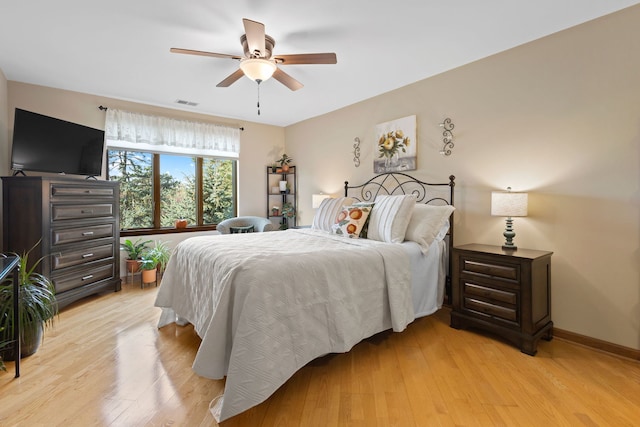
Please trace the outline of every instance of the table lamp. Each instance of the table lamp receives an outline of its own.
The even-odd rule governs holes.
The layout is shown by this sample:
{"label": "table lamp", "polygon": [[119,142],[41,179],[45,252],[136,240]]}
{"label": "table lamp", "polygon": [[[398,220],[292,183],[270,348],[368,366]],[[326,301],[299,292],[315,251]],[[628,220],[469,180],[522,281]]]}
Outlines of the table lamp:
{"label": "table lamp", "polygon": [[506,192],[492,192],[491,205],[491,216],[501,216],[506,217],[506,228],[503,234],[506,240],[502,248],[509,250],[516,250],[517,246],[513,242],[515,235],[513,228],[513,221],[512,217],[520,217],[527,216],[528,204],[528,193],[511,192],[511,187],[508,187]]}
{"label": "table lamp", "polygon": [[312,208],[315,209],[319,208],[323,200],[328,199],[326,198],[331,198],[331,195],[327,194],[319,193],[321,194],[312,194]]}

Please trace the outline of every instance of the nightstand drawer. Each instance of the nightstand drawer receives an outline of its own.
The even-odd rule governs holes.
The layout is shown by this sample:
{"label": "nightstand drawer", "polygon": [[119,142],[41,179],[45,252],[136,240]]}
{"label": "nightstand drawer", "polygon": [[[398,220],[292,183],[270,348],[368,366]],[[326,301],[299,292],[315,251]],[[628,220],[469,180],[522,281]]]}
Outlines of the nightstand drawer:
{"label": "nightstand drawer", "polygon": [[463,258],[461,267],[463,273],[477,274],[497,278],[512,280],[516,281],[519,280],[519,269],[517,265],[509,265],[507,264],[503,265],[485,262],[482,262],[476,259]]}
{"label": "nightstand drawer", "polygon": [[495,301],[510,304],[515,306],[517,303],[517,294],[513,292],[510,292],[487,287],[476,284],[465,282],[464,285],[464,292],[465,296],[474,296],[481,297]]}
{"label": "nightstand drawer", "polygon": [[514,322],[517,322],[517,311],[514,309],[500,306],[476,299],[467,297],[464,300],[464,305],[465,309],[482,313]]}

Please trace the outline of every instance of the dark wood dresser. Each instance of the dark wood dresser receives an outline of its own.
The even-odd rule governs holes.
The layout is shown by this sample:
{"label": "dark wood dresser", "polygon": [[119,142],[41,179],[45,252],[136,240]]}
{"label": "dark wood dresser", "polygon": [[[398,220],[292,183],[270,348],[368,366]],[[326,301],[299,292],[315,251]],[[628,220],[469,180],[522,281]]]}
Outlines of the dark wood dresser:
{"label": "dark wood dresser", "polygon": [[539,338],[550,340],[552,337],[550,272],[552,252],[524,249],[504,250],[499,246],[469,244],[453,248],[452,255],[453,270],[452,275],[452,286],[453,300],[451,316],[451,326],[456,329],[465,328],[478,328],[498,335],[518,346],[525,354],[536,355]]}
{"label": "dark wood dresser", "polygon": [[55,178],[14,176],[2,178],[3,186],[3,251],[21,254],[31,248],[41,239],[41,243],[30,255],[31,264],[42,257],[38,271],[53,281],[60,308],[86,296],[104,291],[117,291],[121,289],[119,253],[119,186],[117,182],[60,177]]}

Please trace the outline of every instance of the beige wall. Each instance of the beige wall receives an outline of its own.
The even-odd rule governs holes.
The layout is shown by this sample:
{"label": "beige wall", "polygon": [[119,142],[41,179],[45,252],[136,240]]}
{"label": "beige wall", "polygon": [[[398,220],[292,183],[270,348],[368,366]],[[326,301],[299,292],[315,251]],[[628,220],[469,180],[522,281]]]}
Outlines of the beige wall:
{"label": "beige wall", "polygon": [[[500,245],[503,241],[504,219],[490,216],[490,191],[509,187],[530,192],[530,217],[515,219],[516,243],[521,247],[554,251],[552,266],[552,316],[558,328],[640,350],[639,196],[640,170],[640,43],[640,6],[636,6],[351,106],[286,128],[286,147],[299,169],[300,224],[308,224],[312,221],[311,194],[320,191],[339,194],[345,179],[358,183],[373,176],[374,139],[373,130],[376,124],[415,113],[418,124],[418,178],[444,182],[450,173],[456,175],[456,244],[475,242]],[[441,156],[442,130],[438,125],[447,116],[454,121],[455,146],[450,157]],[[361,166],[357,169],[352,162],[353,138],[361,138]]]}
{"label": "beige wall", "polygon": [[[104,130],[105,113],[97,108],[101,105],[108,107],[148,114],[154,114],[183,119],[204,121],[235,126],[241,126],[245,128],[241,135],[241,152],[239,162],[238,190],[239,194],[238,211],[240,215],[264,215],[266,211],[266,199],[265,194],[266,182],[265,167],[284,147],[284,131],[282,127],[264,125],[251,122],[244,122],[188,112],[157,107],[81,93],[10,81],[8,85],[8,108],[11,113],[16,107]],[[13,126],[13,114],[9,114],[9,133],[12,134]]]}

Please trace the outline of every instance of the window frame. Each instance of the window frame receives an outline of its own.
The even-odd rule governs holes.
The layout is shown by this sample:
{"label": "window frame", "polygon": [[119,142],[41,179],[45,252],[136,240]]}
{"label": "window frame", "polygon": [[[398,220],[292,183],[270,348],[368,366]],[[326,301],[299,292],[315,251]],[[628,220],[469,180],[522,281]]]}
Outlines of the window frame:
{"label": "window frame", "polygon": [[[161,221],[160,194],[161,187],[160,182],[160,155],[178,155],[171,153],[161,153],[138,150],[125,149],[113,147],[108,149],[106,153],[107,159],[109,156],[109,151],[120,151],[143,152],[148,153],[152,155],[152,188],[153,200],[152,204],[153,220],[153,227],[130,229],[120,229],[120,236],[124,237],[133,236],[142,236],[152,234],[163,234],[217,230],[217,224],[204,224],[203,188],[203,173],[204,159],[216,159],[232,161],[232,197],[234,201],[233,206],[233,216],[237,216],[237,206],[238,202],[237,189],[237,181],[238,159],[212,156],[184,155],[196,159],[195,172],[195,177],[196,218],[197,224],[189,225],[185,228],[165,227],[160,226]],[[107,166],[106,173],[106,179],[110,181],[109,170]]]}

